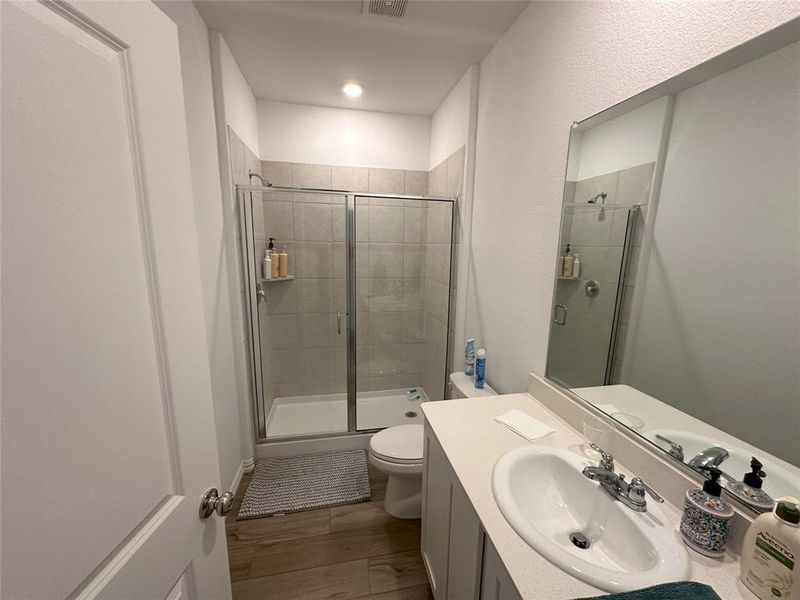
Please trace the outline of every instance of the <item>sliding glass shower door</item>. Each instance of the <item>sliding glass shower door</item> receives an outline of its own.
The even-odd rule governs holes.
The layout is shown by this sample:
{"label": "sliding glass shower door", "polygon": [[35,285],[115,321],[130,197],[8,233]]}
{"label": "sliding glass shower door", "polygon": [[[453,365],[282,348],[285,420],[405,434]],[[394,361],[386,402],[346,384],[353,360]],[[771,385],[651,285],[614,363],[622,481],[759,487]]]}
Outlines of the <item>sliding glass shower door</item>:
{"label": "sliding glass shower door", "polygon": [[[245,309],[249,318],[248,337],[257,438],[261,441],[350,433],[422,421],[420,403],[443,398],[446,382],[451,285],[453,201],[338,193],[318,190],[238,186]],[[274,269],[267,274],[264,259],[271,241],[274,248],[270,258]]]}
{"label": "sliding glass shower door", "polygon": [[354,298],[356,316],[356,430],[365,430],[422,422],[420,404],[425,401],[443,399],[446,381],[452,247],[453,201],[444,201],[355,195],[355,224]]}

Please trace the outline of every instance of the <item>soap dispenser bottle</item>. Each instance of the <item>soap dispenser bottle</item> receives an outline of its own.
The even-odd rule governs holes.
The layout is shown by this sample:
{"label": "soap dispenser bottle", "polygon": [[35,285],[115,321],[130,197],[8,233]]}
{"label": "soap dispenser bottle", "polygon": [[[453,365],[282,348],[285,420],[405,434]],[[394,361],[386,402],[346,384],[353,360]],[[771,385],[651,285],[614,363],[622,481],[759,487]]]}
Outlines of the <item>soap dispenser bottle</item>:
{"label": "soap dispenser bottle", "polygon": [[270,255],[271,261],[271,278],[275,278],[279,277],[279,258],[274,243],[276,238],[270,237],[267,251]]}
{"label": "soap dispenser bottle", "polygon": [[752,472],[745,474],[742,481],[729,484],[728,489],[732,494],[739,498],[750,506],[761,512],[767,512],[771,511],[774,505],[774,500],[762,489],[763,479],[767,475],[762,469],[763,465],[756,457],[752,457],[750,463]]}
{"label": "soap dispenser bottle", "polygon": [[704,482],[702,489],[698,488],[687,490],[684,503],[684,510],[680,525],[680,531],[683,541],[692,549],[704,555],[711,557],[719,557],[723,556],[728,542],[732,517],[734,512],[731,506],[727,501],[720,497],[722,489],[718,481],[721,475],[721,471],[715,467],[701,467],[709,472],[710,479]]}
{"label": "soap dispenser bottle", "polygon": [[574,255],[572,254],[569,242],[566,246],[565,254],[563,261],[563,270],[561,276],[571,278],[573,271]]}

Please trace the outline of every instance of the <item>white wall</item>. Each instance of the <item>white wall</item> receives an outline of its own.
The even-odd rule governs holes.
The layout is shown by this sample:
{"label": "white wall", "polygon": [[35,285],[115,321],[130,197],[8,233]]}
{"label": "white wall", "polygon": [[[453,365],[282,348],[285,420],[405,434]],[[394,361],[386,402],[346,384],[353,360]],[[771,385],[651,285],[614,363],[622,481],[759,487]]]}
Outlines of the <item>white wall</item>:
{"label": "white wall", "polygon": [[796,2],[652,3],[626,2],[579,3],[561,2],[534,2],[524,11],[481,64],[473,225],[473,262],[468,302],[469,328],[482,338],[488,351],[488,379],[499,392],[525,391],[528,371],[543,373],[545,366],[561,204],[570,127],[574,120],[581,120],[799,15],[800,7]]}
{"label": "white wall", "polygon": [[247,381],[242,378],[244,366],[237,363],[239,344],[243,345],[238,289],[226,240],[214,111],[208,28],[191,2],[162,1],[157,4],[178,26],[192,181],[186,183],[192,187],[201,264],[201,293],[206,322],[221,476],[223,487],[231,484],[243,460],[252,458],[252,446],[246,420],[241,418],[242,405],[246,407]]}
{"label": "white wall", "polygon": [[574,142],[578,145],[579,157],[574,180],[583,180],[595,176],[622,170],[635,166],[656,161],[658,153],[668,98],[664,97],[594,127],[576,136]]}
{"label": "white wall", "polygon": [[461,147],[467,143],[469,134],[470,112],[472,104],[472,80],[478,76],[477,67],[473,66],[468,69],[433,114],[431,125],[429,159],[429,169],[432,169]]}
{"label": "white wall", "polygon": [[328,107],[263,100],[258,100],[258,120],[261,160],[324,164],[328,165],[416,170],[428,170],[429,147],[431,131],[431,117]]}
{"label": "white wall", "polygon": [[678,94],[648,265],[641,298],[641,312],[627,341],[623,382],[795,464],[800,460],[800,404],[797,397],[800,392],[800,237],[798,233],[800,202],[800,123],[797,116],[800,105],[800,41]]}
{"label": "white wall", "polygon": [[224,38],[220,34],[219,57],[221,69],[222,92],[224,96],[225,113],[228,124],[256,155],[260,157],[259,142],[259,131],[257,101],[251,89],[234,58]]}

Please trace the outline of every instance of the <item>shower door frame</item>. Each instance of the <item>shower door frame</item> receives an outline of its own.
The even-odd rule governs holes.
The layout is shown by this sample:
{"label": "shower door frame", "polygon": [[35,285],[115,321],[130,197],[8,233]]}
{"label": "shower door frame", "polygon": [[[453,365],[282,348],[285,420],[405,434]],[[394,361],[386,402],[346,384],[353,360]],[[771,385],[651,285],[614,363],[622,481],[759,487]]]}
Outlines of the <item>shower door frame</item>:
{"label": "shower door frame", "polygon": [[[448,285],[448,305],[445,362],[443,376],[443,391],[445,390],[452,349],[451,338],[451,326],[453,302],[452,281],[455,270],[455,238],[457,231],[457,197],[449,197],[422,195],[389,194],[327,189],[272,186],[268,187],[236,184],[234,190],[239,213],[240,246],[247,304],[246,308],[249,334],[246,344],[250,361],[250,392],[252,408],[255,444],[264,444],[341,437],[374,433],[384,428],[357,430],[357,379],[356,276],[356,199],[372,199],[447,202],[451,203],[450,262]],[[258,307],[261,285],[257,280],[258,267],[253,232],[252,192],[259,193],[275,192],[345,196],[345,202],[346,297],[347,427],[347,431],[314,433],[267,438],[266,434],[267,418],[264,394],[263,373]]]}

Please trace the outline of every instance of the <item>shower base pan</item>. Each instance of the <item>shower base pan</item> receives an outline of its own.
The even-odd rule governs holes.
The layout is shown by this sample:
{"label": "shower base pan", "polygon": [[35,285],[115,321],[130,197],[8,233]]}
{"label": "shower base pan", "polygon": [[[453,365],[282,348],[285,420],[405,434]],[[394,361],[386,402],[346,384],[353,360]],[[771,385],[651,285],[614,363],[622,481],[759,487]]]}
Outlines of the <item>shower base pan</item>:
{"label": "shower base pan", "polygon": [[[275,398],[267,418],[267,438],[308,435],[326,433],[338,433],[347,431],[347,412],[346,393]],[[357,399],[357,430],[367,430],[423,422],[420,404],[429,399],[422,388],[415,388],[420,399],[409,399],[409,388],[398,389],[366,392],[359,392]]]}

